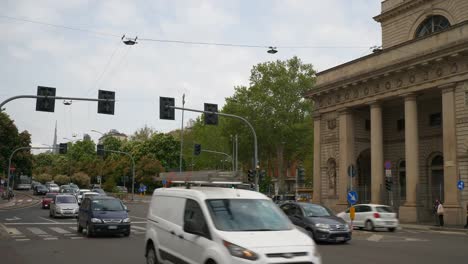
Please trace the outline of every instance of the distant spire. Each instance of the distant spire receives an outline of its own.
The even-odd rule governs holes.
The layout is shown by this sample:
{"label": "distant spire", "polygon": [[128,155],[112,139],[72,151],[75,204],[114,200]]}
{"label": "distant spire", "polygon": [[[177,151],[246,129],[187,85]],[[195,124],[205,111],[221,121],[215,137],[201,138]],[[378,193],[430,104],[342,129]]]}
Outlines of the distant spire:
{"label": "distant spire", "polygon": [[55,154],[59,153],[58,152],[57,135],[57,122],[56,120],[55,126],[55,130],[54,135],[53,144],[52,146],[54,147],[53,152]]}

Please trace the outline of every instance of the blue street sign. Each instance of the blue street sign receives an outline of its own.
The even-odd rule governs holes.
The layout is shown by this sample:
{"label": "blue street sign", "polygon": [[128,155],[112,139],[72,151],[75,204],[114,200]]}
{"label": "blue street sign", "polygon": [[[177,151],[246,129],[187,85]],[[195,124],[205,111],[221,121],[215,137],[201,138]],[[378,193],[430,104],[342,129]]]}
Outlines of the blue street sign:
{"label": "blue street sign", "polygon": [[356,169],[355,169],[354,165],[350,165],[348,168],[348,176],[351,177],[355,177],[356,173]]}
{"label": "blue street sign", "polygon": [[351,204],[355,204],[357,202],[358,196],[356,192],[354,191],[349,191],[347,195],[347,201]]}
{"label": "blue street sign", "polygon": [[385,167],[385,169],[391,169],[392,165],[391,161],[387,161],[389,160],[385,161],[384,165]]}
{"label": "blue street sign", "polygon": [[464,185],[465,185],[463,181],[461,180],[460,179],[457,183],[457,187],[459,190],[463,190],[464,189]]}

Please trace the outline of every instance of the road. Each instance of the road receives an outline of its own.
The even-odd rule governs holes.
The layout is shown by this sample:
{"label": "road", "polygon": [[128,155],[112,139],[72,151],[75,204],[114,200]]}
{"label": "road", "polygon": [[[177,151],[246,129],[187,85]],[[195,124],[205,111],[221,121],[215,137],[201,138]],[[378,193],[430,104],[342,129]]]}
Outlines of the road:
{"label": "road", "polygon": [[[40,209],[39,205],[13,210],[0,211],[0,263],[48,263],[52,264],[59,263],[109,263],[115,264],[122,263],[145,263],[143,252],[144,246],[145,218],[148,207],[147,203],[126,204],[130,210],[130,216],[132,220],[132,234],[128,237],[105,237],[87,238],[76,232],[76,219],[50,219],[47,210]],[[431,263],[437,264],[444,263],[467,263],[468,257],[468,236],[466,232],[456,232],[428,230],[399,230],[395,233],[383,232],[369,232],[354,230],[353,239],[349,244],[322,244],[318,246],[323,258],[323,263],[342,264],[367,264],[422,263],[426,264]]]}

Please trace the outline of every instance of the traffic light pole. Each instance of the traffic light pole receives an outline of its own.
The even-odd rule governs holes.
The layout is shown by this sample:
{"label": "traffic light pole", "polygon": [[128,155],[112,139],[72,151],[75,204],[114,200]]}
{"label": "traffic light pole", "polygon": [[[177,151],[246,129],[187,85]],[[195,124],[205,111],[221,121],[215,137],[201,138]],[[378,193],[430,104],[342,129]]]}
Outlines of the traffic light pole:
{"label": "traffic light pole", "polygon": [[[231,159],[231,161],[233,161],[233,157],[226,153],[222,152],[215,151],[209,150],[207,150],[201,149],[201,152],[204,152],[211,153],[224,155]],[[232,170],[234,171],[234,166],[232,166]]]}
{"label": "traffic light pole", "polygon": [[2,110],[4,105],[9,102],[17,99],[26,98],[38,99],[39,98],[46,99],[65,100],[85,101],[89,101],[106,102],[115,102],[115,100],[109,99],[100,99],[90,98],[70,97],[50,96],[27,95],[19,95],[7,99],[0,103],[0,113]]}
{"label": "traffic light pole", "polygon": [[181,107],[171,106],[169,105],[166,107],[179,110],[195,112],[209,114],[214,114],[216,115],[230,117],[239,119],[243,121],[248,125],[252,132],[254,139],[254,156],[255,178],[255,186],[257,193],[259,190],[259,177],[258,170],[259,166],[258,161],[258,155],[257,136],[255,130],[251,124],[244,118],[240,116],[229,114],[217,112],[207,111],[202,110],[192,109]]}
{"label": "traffic light pole", "polygon": [[[8,175],[7,186],[7,190],[8,190],[10,186],[11,168],[11,164],[12,158],[16,152],[21,151],[19,150],[34,149],[58,149],[60,148],[48,147],[20,147],[16,149],[12,152],[12,153],[9,158],[8,169]],[[12,185],[12,189],[14,186],[15,185]],[[13,181],[14,183],[14,180]]]}
{"label": "traffic light pole", "polygon": [[135,176],[135,162],[133,156],[129,153],[121,151],[111,150],[103,149],[103,151],[108,152],[122,154],[126,155],[131,159],[132,163],[132,198],[132,202],[134,199],[134,194]]}

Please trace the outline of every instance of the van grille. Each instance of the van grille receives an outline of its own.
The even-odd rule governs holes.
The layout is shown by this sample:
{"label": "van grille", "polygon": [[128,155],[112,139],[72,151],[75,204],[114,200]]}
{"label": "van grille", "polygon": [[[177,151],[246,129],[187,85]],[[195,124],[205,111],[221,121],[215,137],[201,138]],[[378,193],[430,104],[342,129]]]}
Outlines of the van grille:
{"label": "van grille", "polygon": [[103,219],[101,220],[105,223],[120,223],[121,221],[121,219]]}
{"label": "van grille", "polygon": [[272,253],[266,254],[267,257],[272,258],[285,258],[289,259],[294,257],[307,256],[307,252],[293,252],[289,253]]}

